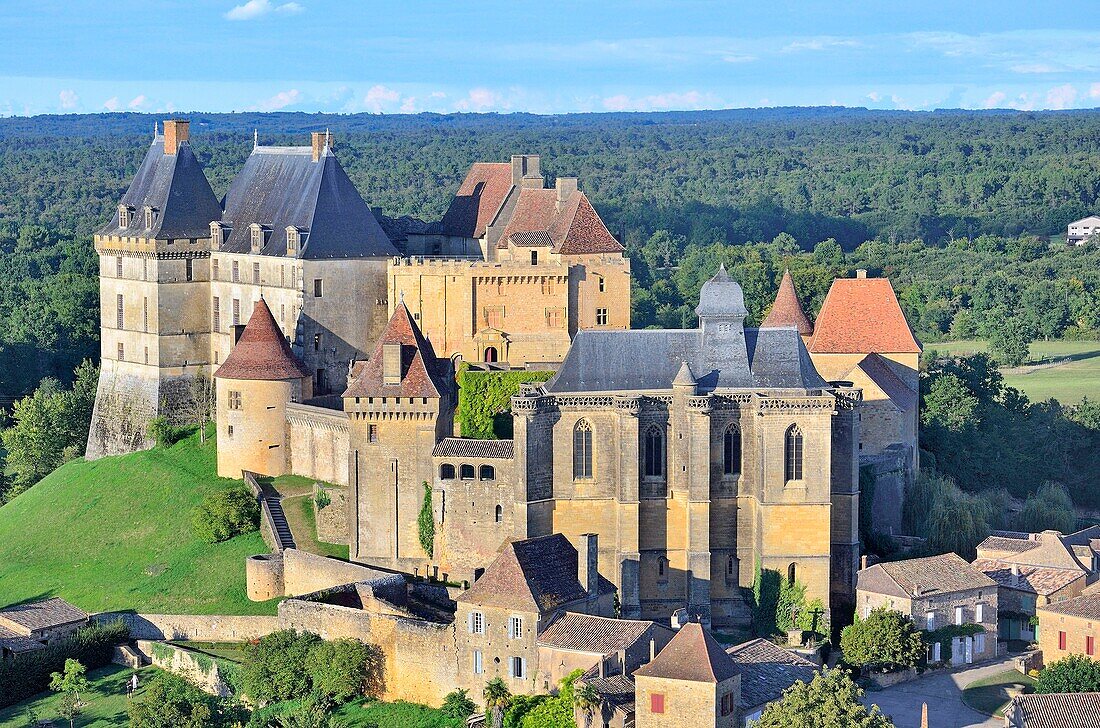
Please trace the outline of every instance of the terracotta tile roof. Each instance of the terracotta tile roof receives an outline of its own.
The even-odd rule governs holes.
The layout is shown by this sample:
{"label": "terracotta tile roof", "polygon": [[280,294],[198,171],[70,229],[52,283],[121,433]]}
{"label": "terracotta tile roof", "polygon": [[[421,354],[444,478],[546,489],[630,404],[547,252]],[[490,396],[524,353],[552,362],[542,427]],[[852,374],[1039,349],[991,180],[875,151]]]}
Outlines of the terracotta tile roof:
{"label": "terracotta tile roof", "polygon": [[[371,356],[351,382],[342,397],[423,397],[437,398],[450,390],[450,360],[437,358],[429,341],[425,339],[405,304],[401,301],[395,309]],[[400,384],[385,384],[383,374],[383,344],[401,343],[401,366],[402,376]]]}
{"label": "terracotta tile roof", "polygon": [[654,660],[640,667],[634,672],[634,676],[640,676],[709,683],[719,683],[739,674],[734,662],[721,646],[699,623],[692,622],[683,626]]}
{"label": "terracotta tile roof", "polygon": [[953,552],[937,556],[879,563],[862,570],[857,574],[857,589],[877,593],[893,593],[889,591],[882,592],[883,582],[877,577],[881,574],[886,576],[900,588],[905,596],[912,597],[949,593],[966,590],[996,587],[997,583],[979,569],[971,565]]}
{"label": "terracotta tile roof", "polygon": [[495,163],[477,162],[472,165],[442,220],[443,234],[469,238],[479,238],[484,235],[486,227],[492,220],[512,186],[511,165],[507,163]]}
{"label": "terracotta tile roof", "polygon": [[761,324],[760,328],[796,327],[801,335],[807,336],[813,334],[813,324],[803,310],[799,297],[789,270],[785,270],[774,302],[770,311]]}
{"label": "terracotta tile roof", "polygon": [[1087,559],[1083,564],[1073,549],[1073,545],[1076,534],[1065,536],[1056,531],[1045,531],[1032,536],[1031,542],[1037,542],[1034,548],[1025,550],[1015,554],[1000,558],[1004,562],[1041,567],[1085,571],[1091,570],[1092,564],[1091,558]]}
{"label": "terracotta tile roof", "polygon": [[519,193],[515,208],[498,243],[498,247],[505,248],[513,237],[518,234],[542,231],[546,232],[553,243],[555,252],[563,254],[622,253],[624,247],[612,236],[584,193],[578,190],[571,192],[562,203],[558,204],[558,191],[554,189],[522,188]]}
{"label": "terracotta tile roof", "polygon": [[1058,614],[1100,620],[1100,594],[1093,593],[1080,596],[1064,601],[1044,606],[1038,609]]}
{"label": "terracotta tile roof", "polygon": [[921,353],[921,346],[911,331],[889,280],[885,278],[834,279],[815,323],[815,332],[808,349],[813,353]]}
{"label": "terracotta tile roof", "polygon": [[1004,536],[990,536],[978,545],[977,550],[1001,551],[1013,553],[1018,553],[1032,549],[1036,547],[1038,543],[1027,538],[1025,533],[1025,538],[1019,538]]}
{"label": "terracotta tile roof", "polygon": [[568,612],[552,623],[538,635],[538,644],[554,648],[607,655],[629,647],[635,644],[653,629],[670,630],[651,621],[618,619]]}
{"label": "terracotta tile roof", "polygon": [[818,668],[816,664],[765,639],[756,639],[726,649],[741,676],[741,688],[740,707],[745,711],[779,699],[785,690],[799,680],[809,684]]}
{"label": "terracotta tile roof", "polygon": [[1100,691],[1089,693],[1061,693],[1021,695],[1014,698],[1006,711],[1006,725],[1021,728],[1096,728],[1100,714]]}
{"label": "terracotta tile roof", "polygon": [[[876,353],[870,353],[855,366],[865,373],[887,396],[901,411],[909,411],[917,406],[919,399],[918,393],[911,389],[901,378],[897,376],[887,363],[884,357]],[[846,374],[844,378],[849,378]]]}
{"label": "terracotta tile roof", "polygon": [[434,457],[481,458],[489,458],[510,459],[514,457],[514,445],[513,440],[484,440],[460,438],[444,438],[433,450]]}
{"label": "terracotta tile roof", "polygon": [[219,378],[245,380],[287,380],[309,377],[307,371],[291,351],[289,345],[274,319],[265,301],[261,298],[257,303],[240,338],[214,376]]}
{"label": "terracotta tile roof", "polygon": [[1045,596],[1051,595],[1079,579],[1086,579],[1086,573],[1079,571],[1022,565],[1018,567],[1018,577],[1012,574],[1012,565],[1000,560],[978,559],[971,564],[998,583],[998,586]]}
{"label": "terracotta tile roof", "polygon": [[56,597],[40,601],[6,607],[0,611],[0,625],[19,633],[21,632],[28,636],[35,631],[84,621],[88,619],[89,615],[63,599]]}

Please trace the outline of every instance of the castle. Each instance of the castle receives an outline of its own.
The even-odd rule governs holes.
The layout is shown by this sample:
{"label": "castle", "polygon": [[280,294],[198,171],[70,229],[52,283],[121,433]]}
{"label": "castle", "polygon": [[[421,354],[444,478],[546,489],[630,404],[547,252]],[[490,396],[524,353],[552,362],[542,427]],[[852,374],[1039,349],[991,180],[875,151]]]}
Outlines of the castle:
{"label": "castle", "polygon": [[[97,234],[103,306],[103,367],[88,456],[144,447],[144,423],[154,416],[185,417],[207,371],[215,376],[219,475],[296,473],[340,486],[352,561],[411,574],[436,569],[474,586],[507,543],[559,534],[592,559],[594,570],[615,593],[622,618],[665,620],[678,609],[714,625],[742,623],[749,617],[742,593],[762,566],[801,583],[830,609],[851,604],[859,552],[860,465],[883,455],[907,479],[916,465],[916,382],[919,351],[888,280],[862,277],[835,281],[815,326],[804,313],[789,273],[762,327],[748,328],[741,286],[722,269],[701,288],[696,329],[629,330],[629,263],[574,179],[546,188],[534,156],[472,167],[440,224],[407,236],[402,256],[340,167],[327,134],[314,134],[311,147],[256,147],[221,203],[216,200],[187,141],[187,122],[169,121],[156,137],[114,220]],[[511,401],[512,440],[455,437],[456,364],[473,359],[489,367],[553,368],[546,383],[523,385]],[[900,497],[876,488],[874,509],[900,513]],[[422,511],[430,510],[434,537],[426,547],[419,523]]]}

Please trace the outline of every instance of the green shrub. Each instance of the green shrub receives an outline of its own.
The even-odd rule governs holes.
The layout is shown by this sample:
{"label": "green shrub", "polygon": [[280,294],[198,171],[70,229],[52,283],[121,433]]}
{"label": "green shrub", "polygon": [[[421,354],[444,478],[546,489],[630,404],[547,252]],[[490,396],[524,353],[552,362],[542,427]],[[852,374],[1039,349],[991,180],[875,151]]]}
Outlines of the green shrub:
{"label": "green shrub", "polygon": [[845,661],[856,666],[877,667],[891,671],[916,666],[924,659],[925,649],[921,634],[910,620],[897,611],[877,607],[864,619],[857,618],[853,624],[844,628],[841,634],[841,647]]}
{"label": "green shrub", "polygon": [[313,691],[337,703],[345,702],[353,698],[368,695],[376,698],[382,691],[383,685],[384,657],[378,647],[350,639],[339,639],[317,643],[313,646],[306,660],[306,669],[311,679]]}
{"label": "green shrub", "polygon": [[434,554],[434,542],[435,528],[431,486],[425,481],[423,483],[424,497],[417,521],[419,542],[426,554],[430,557]]}
{"label": "green shrub", "polygon": [[458,689],[446,695],[440,709],[447,717],[458,719],[464,721],[476,712],[477,706],[469,696],[467,689]]}
{"label": "green shrub", "polygon": [[487,372],[471,370],[464,366],[458,375],[459,391],[458,417],[462,437],[489,439],[512,438],[511,420],[509,416],[512,396],[518,393],[520,384],[528,382],[544,382],[554,374],[548,371],[493,371]]}
{"label": "green shrub", "polygon": [[201,540],[208,543],[216,543],[227,540],[241,534],[255,531],[259,528],[260,507],[256,499],[246,486],[237,486],[227,490],[210,493],[192,512],[191,521],[193,533]]}
{"label": "green shrub", "polygon": [[1100,691],[1100,661],[1094,660],[1082,655],[1071,655],[1053,662],[1040,671],[1035,687],[1037,693],[1075,693]]}
{"label": "green shrub", "polygon": [[306,665],[310,653],[321,640],[317,634],[292,630],[280,630],[265,636],[247,650],[243,671],[244,693],[255,703],[262,705],[278,701],[303,698],[311,692],[311,679]]}
{"label": "green shrub", "polygon": [[141,698],[130,702],[128,708],[129,728],[201,728],[218,725],[222,722],[217,719],[217,704],[215,699],[181,677],[170,673],[158,672],[148,683]]}
{"label": "green shrub", "polygon": [[318,511],[322,510],[331,505],[331,497],[328,492],[324,487],[319,487],[314,497],[315,504]]}
{"label": "green shrub", "polygon": [[146,434],[149,439],[153,440],[156,447],[166,447],[172,444],[175,440],[175,432],[173,428],[166,417],[158,417],[149,421],[146,428]]}

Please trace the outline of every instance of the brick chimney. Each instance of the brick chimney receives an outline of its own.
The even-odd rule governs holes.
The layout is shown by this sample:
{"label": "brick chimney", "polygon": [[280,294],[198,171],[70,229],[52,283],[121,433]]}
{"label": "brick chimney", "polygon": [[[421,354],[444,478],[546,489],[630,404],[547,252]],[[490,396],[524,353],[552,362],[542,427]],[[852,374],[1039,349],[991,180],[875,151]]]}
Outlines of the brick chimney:
{"label": "brick chimney", "polygon": [[173,156],[177,153],[180,143],[188,141],[189,137],[189,120],[183,119],[164,120],[164,154]]}
{"label": "brick chimney", "polygon": [[326,130],[323,132],[311,132],[312,160],[316,162],[320,159],[326,146],[331,150],[333,147],[333,141],[330,132]]}
{"label": "brick chimney", "polygon": [[599,577],[598,572],[598,535],[594,533],[585,533],[580,536],[582,547],[578,554],[578,580],[590,599],[598,596]]}

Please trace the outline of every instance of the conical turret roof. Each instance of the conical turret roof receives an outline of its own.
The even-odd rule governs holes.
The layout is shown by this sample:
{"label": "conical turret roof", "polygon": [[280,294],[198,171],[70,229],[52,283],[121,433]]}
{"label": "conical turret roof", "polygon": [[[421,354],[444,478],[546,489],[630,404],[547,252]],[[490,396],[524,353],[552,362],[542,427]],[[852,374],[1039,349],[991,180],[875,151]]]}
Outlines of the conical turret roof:
{"label": "conical turret roof", "polygon": [[684,386],[696,386],[697,381],[687,360],[683,361],[679,370],[672,382],[673,386],[681,385]]}
{"label": "conical turret roof", "polygon": [[249,320],[240,338],[224,362],[215,373],[216,378],[247,380],[284,380],[304,378],[309,376],[304,367],[292,352],[288,343],[278,326],[266,302],[261,298],[256,304]]}
{"label": "conical turret roof", "polygon": [[760,328],[770,328],[795,327],[802,336],[810,336],[813,332],[813,325],[803,309],[788,268],[784,273],[773,305],[768,315],[761,324]]}

